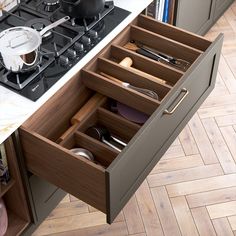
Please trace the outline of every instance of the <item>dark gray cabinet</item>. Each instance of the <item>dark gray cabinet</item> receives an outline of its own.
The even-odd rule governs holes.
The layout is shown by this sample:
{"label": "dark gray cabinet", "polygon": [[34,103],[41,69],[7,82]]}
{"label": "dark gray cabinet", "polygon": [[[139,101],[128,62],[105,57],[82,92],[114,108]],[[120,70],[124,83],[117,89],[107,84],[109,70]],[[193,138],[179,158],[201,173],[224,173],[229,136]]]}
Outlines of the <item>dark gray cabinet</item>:
{"label": "dark gray cabinet", "polygon": [[218,19],[230,5],[234,0],[216,0],[214,15],[214,21]]}
{"label": "dark gray cabinet", "polygon": [[215,22],[224,12],[230,5],[233,1],[234,0],[176,0],[175,5],[176,3],[175,18],[175,25],[179,27],[198,34],[202,35],[206,33]]}
{"label": "dark gray cabinet", "polygon": [[177,3],[176,22],[176,26],[180,27],[189,31],[194,32],[199,34],[203,34],[211,25],[213,21],[213,16],[214,10],[215,0],[178,0]]}

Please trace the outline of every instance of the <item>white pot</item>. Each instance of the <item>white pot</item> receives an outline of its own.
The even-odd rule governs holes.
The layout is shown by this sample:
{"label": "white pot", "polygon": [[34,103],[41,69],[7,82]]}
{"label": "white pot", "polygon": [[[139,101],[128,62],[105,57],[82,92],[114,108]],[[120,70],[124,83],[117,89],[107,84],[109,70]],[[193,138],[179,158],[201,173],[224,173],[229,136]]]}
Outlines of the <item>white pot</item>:
{"label": "white pot", "polygon": [[15,72],[20,72],[24,69],[25,70],[30,69],[36,65],[39,57],[38,54],[38,50],[42,42],[42,37],[46,32],[70,19],[70,17],[66,16],[51,24],[47,26],[39,32],[29,27],[20,26],[18,27],[13,27],[5,30],[0,33],[0,52],[2,56],[3,61],[2,62],[5,67],[9,70]]}

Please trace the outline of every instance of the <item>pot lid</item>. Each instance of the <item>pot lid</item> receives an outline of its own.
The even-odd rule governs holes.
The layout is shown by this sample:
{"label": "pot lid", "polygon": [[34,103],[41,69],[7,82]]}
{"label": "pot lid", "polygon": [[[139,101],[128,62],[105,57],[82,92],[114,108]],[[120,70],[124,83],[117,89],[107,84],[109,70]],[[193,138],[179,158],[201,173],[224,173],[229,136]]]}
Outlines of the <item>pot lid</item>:
{"label": "pot lid", "polygon": [[0,52],[4,54],[13,55],[21,55],[26,54],[33,51],[39,47],[42,41],[40,34],[35,30],[29,27],[24,27],[19,26],[21,27],[13,27],[5,30],[0,33]]}

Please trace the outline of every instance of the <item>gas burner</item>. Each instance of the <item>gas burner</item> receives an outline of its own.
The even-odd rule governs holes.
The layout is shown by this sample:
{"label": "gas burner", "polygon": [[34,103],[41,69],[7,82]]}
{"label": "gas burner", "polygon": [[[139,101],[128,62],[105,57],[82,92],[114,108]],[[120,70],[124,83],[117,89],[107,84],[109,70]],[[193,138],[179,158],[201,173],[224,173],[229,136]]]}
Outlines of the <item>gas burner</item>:
{"label": "gas burner", "polygon": [[[32,19],[26,22],[25,25],[26,26],[30,27],[38,31],[40,31],[51,23],[49,20],[42,18],[35,18],[33,19]],[[51,36],[53,32],[49,31],[47,33],[43,35],[43,38],[47,38]]]}
{"label": "gas burner", "polygon": [[101,18],[101,14],[98,14],[98,15],[91,18],[72,18],[71,21],[71,25],[74,26],[83,26],[87,32],[91,27],[91,24],[99,22],[99,21]]}
{"label": "gas burner", "polygon": [[[91,18],[73,18],[64,24],[72,30],[79,32],[82,31],[88,31],[91,29],[104,18],[108,15],[111,14],[112,14],[113,9],[115,8],[114,3],[113,1],[106,1],[104,8],[99,14]],[[62,11],[64,10],[60,8],[55,11],[55,12],[52,16],[53,21],[55,21],[63,17],[66,14]]]}
{"label": "gas burner", "polygon": [[[34,101],[40,97],[62,77],[68,71],[75,65],[120,23],[129,15],[129,12],[114,6],[113,1],[106,1],[104,9],[97,16],[90,19],[74,19],[56,27],[50,32],[44,38],[39,51],[40,58],[39,63],[29,71],[25,71],[21,73],[14,73],[6,69],[0,64],[0,84],[13,91]],[[24,25],[40,31],[53,22],[62,18],[66,15],[60,5],[58,0],[21,0],[20,4],[9,12],[5,12],[0,18],[0,32],[11,27],[24,26]]]}
{"label": "gas burner", "polygon": [[43,3],[45,6],[44,10],[47,12],[52,12],[56,10],[59,6],[59,0],[44,0]]}

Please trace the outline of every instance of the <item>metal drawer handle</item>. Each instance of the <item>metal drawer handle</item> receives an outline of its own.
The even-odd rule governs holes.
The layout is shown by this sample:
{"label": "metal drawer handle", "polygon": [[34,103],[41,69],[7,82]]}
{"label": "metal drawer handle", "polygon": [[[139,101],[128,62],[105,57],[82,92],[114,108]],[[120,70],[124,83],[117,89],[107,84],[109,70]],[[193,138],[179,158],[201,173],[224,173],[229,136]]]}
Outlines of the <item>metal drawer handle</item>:
{"label": "metal drawer handle", "polygon": [[187,96],[189,93],[189,92],[186,88],[182,88],[181,90],[181,94],[182,92],[186,93],[184,95],[179,101],[173,108],[171,111],[168,111],[168,109],[164,110],[164,114],[171,115],[172,115],[179,106]]}

